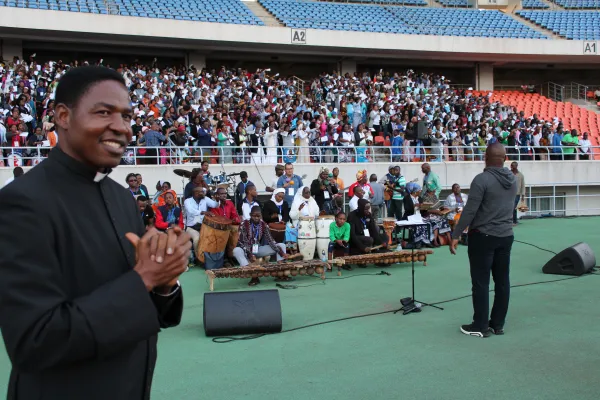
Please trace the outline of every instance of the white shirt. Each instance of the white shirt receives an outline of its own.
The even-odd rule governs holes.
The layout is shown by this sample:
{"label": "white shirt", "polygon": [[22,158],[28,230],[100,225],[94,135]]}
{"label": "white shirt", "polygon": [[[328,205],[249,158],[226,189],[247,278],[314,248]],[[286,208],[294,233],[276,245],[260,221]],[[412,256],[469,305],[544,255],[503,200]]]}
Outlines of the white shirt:
{"label": "white shirt", "polygon": [[358,207],[358,201],[359,199],[355,194],[351,199],[348,204],[349,206],[350,212],[355,211]]}
{"label": "white shirt", "polygon": [[248,202],[248,200],[244,199],[242,206],[243,221],[244,220],[250,220],[250,215],[251,209],[255,206],[259,206],[259,202],[258,204],[254,199],[252,202]]}
{"label": "white shirt", "polygon": [[591,142],[590,140],[585,140],[583,139],[579,141],[580,148],[582,152],[586,154],[590,154]]}
{"label": "white shirt", "polygon": [[216,208],[220,205],[217,202],[207,197],[203,198],[198,203],[192,196],[184,201],[185,221],[186,227],[190,227],[203,222],[204,216],[202,213],[207,211],[208,208]]}

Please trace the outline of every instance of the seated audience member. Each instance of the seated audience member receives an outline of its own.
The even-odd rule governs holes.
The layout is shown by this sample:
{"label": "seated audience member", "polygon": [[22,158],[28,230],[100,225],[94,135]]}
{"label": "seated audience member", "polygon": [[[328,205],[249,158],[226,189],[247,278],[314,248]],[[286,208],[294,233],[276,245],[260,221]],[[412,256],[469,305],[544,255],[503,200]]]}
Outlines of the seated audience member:
{"label": "seated audience member", "polygon": [[[427,222],[429,226],[421,225],[410,229],[413,243],[403,244],[403,248],[409,249],[413,247],[420,248],[424,245],[427,247],[440,247],[439,235],[443,235],[445,240],[450,241],[450,227],[447,220],[440,215],[440,210],[420,211],[421,205],[420,199],[421,191],[421,186],[411,181],[406,187],[407,195],[403,198],[403,203],[405,211],[403,216],[403,220],[407,220],[410,215],[420,214],[424,222]],[[434,194],[430,193],[430,199],[437,201]]]}
{"label": "seated audience member", "polygon": [[[328,251],[329,255],[329,259],[333,259],[335,254],[333,253],[343,252],[344,255],[349,255],[350,247],[349,249],[350,235],[350,225],[346,221],[346,215],[342,212],[336,213],[335,222],[329,225],[329,231],[330,241]],[[342,268],[349,270],[353,269],[349,266],[345,265]]]}
{"label": "seated audience member", "polygon": [[370,253],[372,247],[382,245],[387,249],[388,238],[385,233],[380,233],[380,230],[371,214],[371,206],[369,202],[363,198],[358,201],[358,208],[349,214],[348,223],[350,226],[350,254],[357,254]]}
{"label": "seated audience member", "polygon": [[248,185],[245,189],[245,197],[241,204],[242,216],[243,220],[250,220],[250,215],[251,209],[255,206],[260,206],[256,199],[257,197],[257,190],[255,185]]}
{"label": "seated audience member", "polygon": [[139,195],[142,195],[147,198],[148,194],[141,189],[140,186],[139,181],[135,173],[129,173],[126,177],[126,182],[128,185],[128,189],[132,195],[133,196],[135,197]]}
{"label": "seated audience member", "polygon": [[177,206],[179,205],[176,191],[172,190],[170,182],[163,181],[159,181],[156,186],[157,192],[154,196],[152,202],[152,206],[156,214],[158,207],[162,206],[166,204],[165,197],[166,193],[170,193],[174,196],[175,200],[175,205]]}
{"label": "seated audience member", "polygon": [[215,199],[218,203],[217,207],[210,208],[208,213],[205,215],[214,215],[223,216],[231,220],[233,224],[240,224],[240,218],[232,201],[227,199],[227,193],[226,189],[222,188],[218,188],[215,195]]}
{"label": "seated audience member", "polygon": [[338,189],[332,174],[329,173],[329,169],[325,167],[321,167],[318,178],[313,181],[310,186],[311,194],[315,199],[320,209],[328,214],[331,212],[331,201],[338,192]]}
{"label": "seated audience member", "polygon": [[199,186],[192,189],[192,196],[184,201],[185,220],[186,232],[189,233],[192,238],[193,244],[193,253],[197,251],[201,228],[204,217],[209,208],[218,207],[218,203],[210,198],[206,197],[206,189]]}
{"label": "seated audience member", "polygon": [[264,204],[262,212],[263,216],[263,219],[267,224],[275,222],[282,222],[287,223],[289,220],[289,208],[288,204],[284,201],[285,195],[285,191],[282,187],[274,190],[270,200],[266,201]]}
{"label": "seated audience member", "polygon": [[168,192],[165,195],[165,200],[166,204],[162,206],[158,207],[158,212],[157,210],[156,217],[155,226],[158,230],[165,231],[169,228],[178,225],[183,231],[184,227],[184,219],[181,208],[175,205],[175,198],[172,193]]}
{"label": "seated audience member", "polygon": [[141,214],[142,219],[147,231],[150,227],[154,226],[155,218],[155,214],[153,209],[148,203],[148,198],[142,195],[137,197],[137,202],[139,210]]}
{"label": "seated audience member", "polygon": [[359,186],[356,186],[354,190],[354,195],[350,200],[348,204],[350,212],[352,212],[356,210],[358,206],[358,201],[363,198],[365,192],[363,188]]}
{"label": "seated audience member", "polygon": [[290,218],[292,221],[294,226],[297,227],[298,223],[300,217],[307,217],[316,218],[319,216],[320,212],[319,208],[314,198],[311,197],[310,188],[307,186],[302,186],[296,193],[291,207],[290,208]]}
{"label": "seated audience member", "polygon": [[[277,260],[279,261],[287,258],[286,249],[284,243],[276,243],[271,236],[270,231],[267,225],[262,219],[262,212],[260,207],[256,206],[251,209],[250,219],[243,221],[240,225],[238,246],[233,250],[233,254],[241,267],[244,267],[255,261],[257,257],[269,257],[274,254],[277,254]],[[261,282],[258,278],[252,278],[248,286],[254,286]]]}
{"label": "seated audience member", "polygon": [[467,203],[468,197],[466,194],[461,193],[461,187],[456,183],[452,185],[452,193],[446,198],[445,203],[445,207],[451,210],[446,216],[451,226],[455,224],[460,216],[460,214]]}

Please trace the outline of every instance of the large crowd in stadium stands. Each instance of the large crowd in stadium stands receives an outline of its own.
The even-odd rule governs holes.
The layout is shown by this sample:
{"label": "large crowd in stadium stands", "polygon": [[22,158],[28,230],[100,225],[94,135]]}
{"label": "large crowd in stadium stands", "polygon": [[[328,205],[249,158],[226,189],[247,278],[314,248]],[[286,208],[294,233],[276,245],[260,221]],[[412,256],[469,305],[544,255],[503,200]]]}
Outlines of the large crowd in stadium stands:
{"label": "large crowd in stadium stands", "polygon": [[[239,69],[199,70],[192,66],[159,67],[156,62],[152,65],[120,65],[116,67],[123,75],[130,92],[135,115],[133,123],[134,141],[123,160],[124,164],[162,164],[205,160],[227,163],[334,162],[480,160],[487,145],[499,141],[505,144],[510,159],[590,159],[592,148],[587,133],[566,129],[558,118],[546,121],[500,103],[491,103],[487,94],[474,94],[469,90],[452,89],[450,81],[443,76],[415,71],[346,74],[324,73],[303,84],[295,78],[284,78],[266,69],[251,71]],[[58,80],[68,69],[89,62],[65,64],[61,61],[38,63],[33,56],[27,62],[16,59],[0,65],[0,135],[3,163],[12,154],[20,155],[24,165],[36,164],[60,140],[54,128],[53,99]]]}

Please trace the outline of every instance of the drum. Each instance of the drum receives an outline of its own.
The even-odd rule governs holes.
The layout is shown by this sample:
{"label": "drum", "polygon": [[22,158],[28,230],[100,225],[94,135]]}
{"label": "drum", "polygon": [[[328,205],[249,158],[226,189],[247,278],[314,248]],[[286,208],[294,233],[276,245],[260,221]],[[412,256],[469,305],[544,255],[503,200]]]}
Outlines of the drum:
{"label": "drum", "polygon": [[329,237],[327,238],[318,237],[316,241],[317,256],[319,259],[323,261],[328,259],[328,255],[330,239]]}
{"label": "drum", "polygon": [[230,234],[231,220],[222,216],[211,216],[205,215],[200,233],[196,255],[196,257],[202,262],[204,262],[204,252],[211,253],[217,253],[225,251],[228,243]]}
{"label": "drum", "polygon": [[300,217],[298,223],[298,247],[299,251],[303,256],[303,260],[310,260],[314,258],[315,249],[316,247],[316,229],[315,225],[314,218],[310,217]]}
{"label": "drum", "polygon": [[388,244],[392,244],[392,239],[393,233],[396,227],[396,218],[392,217],[382,218],[382,226],[388,237]]}
{"label": "drum", "polygon": [[330,238],[329,232],[329,228],[331,224],[335,222],[335,217],[331,215],[318,216],[315,222],[316,222],[316,226],[317,238]]}
{"label": "drum", "polygon": [[228,257],[232,258],[233,256],[233,251],[237,246],[239,238],[239,225],[233,225],[233,223],[230,227],[228,243],[227,244],[227,253]]}
{"label": "drum", "polygon": [[278,243],[285,243],[286,224],[283,222],[273,222],[268,224],[271,235],[277,244]]}
{"label": "drum", "polygon": [[316,230],[314,218],[310,217],[303,217],[305,216],[299,218],[298,225],[298,239],[305,238],[316,238]]}
{"label": "drum", "polygon": [[302,239],[298,238],[298,248],[303,257],[303,260],[312,260],[314,257],[316,246],[317,239],[313,238],[307,239]]}

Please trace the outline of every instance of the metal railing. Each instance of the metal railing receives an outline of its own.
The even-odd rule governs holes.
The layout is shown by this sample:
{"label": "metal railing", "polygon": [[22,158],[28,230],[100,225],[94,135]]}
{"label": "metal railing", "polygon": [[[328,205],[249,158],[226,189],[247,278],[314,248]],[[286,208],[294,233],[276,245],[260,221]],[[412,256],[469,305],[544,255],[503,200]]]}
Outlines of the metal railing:
{"label": "metal railing", "polygon": [[564,101],[565,97],[565,86],[557,84],[553,82],[548,82],[544,87],[546,92],[541,94],[555,101],[560,102]]}
{"label": "metal railing", "polygon": [[[278,146],[274,147],[226,146],[201,147],[197,146],[128,147],[122,159],[122,165],[155,164],[167,164],[176,165],[199,162],[206,160],[224,164],[269,164],[274,165],[281,162],[304,163],[329,163],[411,162],[426,162],[483,161],[485,150],[484,146],[422,146],[418,140],[402,147],[385,146],[381,145],[350,147],[342,146]],[[578,146],[572,154],[564,153],[565,147],[555,148],[551,146],[541,147],[507,147],[507,159],[511,161],[591,161],[600,155],[600,146],[590,146],[588,155],[582,153]],[[28,166],[36,165],[46,157],[51,147],[0,147],[0,167]]]}
{"label": "metal railing", "polygon": [[589,87],[575,82],[571,82],[567,85],[565,85],[565,99],[586,100],[587,98],[587,92]]}

